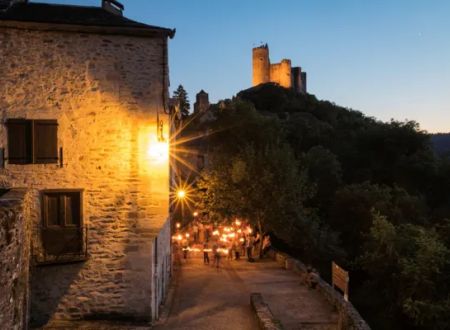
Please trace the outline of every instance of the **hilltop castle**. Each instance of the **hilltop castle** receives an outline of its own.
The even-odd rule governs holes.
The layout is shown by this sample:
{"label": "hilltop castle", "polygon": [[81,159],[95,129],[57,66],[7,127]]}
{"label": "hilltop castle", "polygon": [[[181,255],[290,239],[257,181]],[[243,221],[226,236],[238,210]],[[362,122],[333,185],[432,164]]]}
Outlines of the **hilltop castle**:
{"label": "hilltop castle", "polygon": [[291,88],[300,93],[307,93],[307,79],[306,72],[302,72],[301,67],[291,67],[291,59],[284,59],[279,63],[270,64],[269,49],[267,44],[254,48],[253,49],[253,86],[256,86],[260,84],[271,82],[286,88]]}

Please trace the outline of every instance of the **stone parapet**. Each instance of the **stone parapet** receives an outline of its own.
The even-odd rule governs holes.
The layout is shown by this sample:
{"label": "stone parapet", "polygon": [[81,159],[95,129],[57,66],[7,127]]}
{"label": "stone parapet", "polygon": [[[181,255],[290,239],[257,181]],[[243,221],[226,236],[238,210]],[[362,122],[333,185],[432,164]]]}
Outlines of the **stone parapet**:
{"label": "stone parapet", "polygon": [[276,319],[272,313],[268,305],[264,301],[263,296],[259,293],[251,293],[250,298],[250,302],[258,320],[261,330],[284,330],[279,320]]}
{"label": "stone parapet", "polygon": [[274,250],[270,251],[270,256],[284,268],[292,271],[299,275],[301,283],[310,286],[316,290],[338,311],[339,317],[338,329],[347,330],[370,330],[370,327],[351,303],[344,300],[343,296],[339,293],[328,283],[319,276],[317,274],[308,272],[308,267],[300,261],[284,253]]}

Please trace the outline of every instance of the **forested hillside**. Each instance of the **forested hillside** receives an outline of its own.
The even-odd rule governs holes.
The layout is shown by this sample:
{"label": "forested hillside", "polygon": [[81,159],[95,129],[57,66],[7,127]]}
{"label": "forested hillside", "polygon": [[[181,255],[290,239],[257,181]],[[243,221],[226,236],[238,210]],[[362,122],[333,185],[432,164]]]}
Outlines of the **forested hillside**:
{"label": "forested hillside", "polygon": [[271,84],[266,84],[240,92],[235,99],[222,102],[211,109],[215,119],[206,123],[193,119],[192,128],[212,132],[205,141],[211,151],[211,165],[203,173],[199,185],[199,197],[201,206],[219,219],[234,216],[241,216],[251,219],[265,232],[271,232],[280,247],[318,268],[326,279],[329,275],[330,263],[333,259],[349,270],[351,278],[350,298],[374,329],[450,329],[450,181],[450,160],[436,156],[429,135],[422,131],[416,122],[382,122],[326,101],[320,101],[311,95],[302,95]]}

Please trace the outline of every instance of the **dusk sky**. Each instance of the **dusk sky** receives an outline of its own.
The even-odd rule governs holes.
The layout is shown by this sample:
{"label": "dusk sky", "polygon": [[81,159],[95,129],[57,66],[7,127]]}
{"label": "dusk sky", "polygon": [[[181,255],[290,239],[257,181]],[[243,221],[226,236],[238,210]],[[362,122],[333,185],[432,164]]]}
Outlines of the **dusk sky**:
{"label": "dusk sky", "polygon": [[[268,42],[272,62],[277,62],[284,58],[291,58],[293,66],[301,66],[308,74],[308,92],[322,99],[357,110],[382,120],[396,119],[400,120],[409,119],[419,121],[421,128],[431,132],[450,132],[450,0],[339,0],[160,0],[124,0],[126,17],[149,24],[178,29],[175,37],[170,43],[170,65],[171,91],[181,84],[185,86],[192,104],[200,88],[208,92],[212,101],[231,97],[241,90],[251,86],[251,48]],[[101,0],[57,0],[53,1],[33,1],[67,4],[100,5]]]}

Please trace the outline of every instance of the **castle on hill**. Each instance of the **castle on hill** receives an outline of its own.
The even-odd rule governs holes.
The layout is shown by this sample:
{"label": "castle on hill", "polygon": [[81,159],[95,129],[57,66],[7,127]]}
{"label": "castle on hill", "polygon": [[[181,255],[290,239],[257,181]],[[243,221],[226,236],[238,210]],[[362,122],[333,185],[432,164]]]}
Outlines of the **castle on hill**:
{"label": "castle on hill", "polygon": [[253,86],[256,86],[260,84],[272,82],[286,88],[291,88],[297,92],[305,94],[307,91],[307,77],[306,72],[302,72],[301,67],[291,67],[291,59],[284,59],[279,63],[270,64],[269,52],[269,48],[267,44],[253,48]]}

